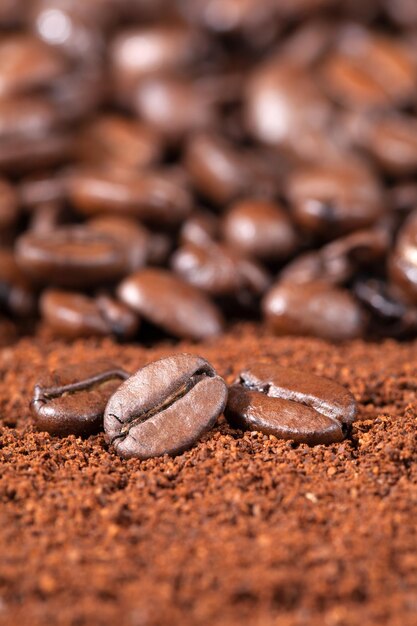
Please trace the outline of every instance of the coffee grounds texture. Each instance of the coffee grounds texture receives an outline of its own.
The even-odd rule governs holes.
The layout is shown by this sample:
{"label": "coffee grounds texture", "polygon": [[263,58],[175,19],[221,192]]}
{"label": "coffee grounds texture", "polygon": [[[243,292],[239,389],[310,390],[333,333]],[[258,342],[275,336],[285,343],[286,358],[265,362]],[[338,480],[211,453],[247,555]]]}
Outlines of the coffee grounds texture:
{"label": "coffee grounds texture", "polygon": [[[240,626],[343,626],[370,625],[411,626],[417,623],[417,436],[417,342],[400,344],[390,340],[374,344],[357,341],[337,346],[315,339],[274,337],[250,324],[237,326],[221,338],[200,344],[161,344],[151,350],[137,345],[119,345],[110,340],[79,340],[69,344],[41,334],[0,351],[1,474],[0,479],[0,625],[11,626],[160,626]],[[221,416],[217,426],[190,450],[175,458],[163,457],[144,461],[120,459],[107,445],[103,436],[57,438],[35,430],[29,407],[33,386],[44,369],[104,357],[134,371],[151,361],[176,351],[189,351],[207,358],[228,383],[252,360],[275,362],[333,378],[351,389],[359,405],[358,419],[348,439],[339,444],[309,447],[258,433],[233,430]]]}

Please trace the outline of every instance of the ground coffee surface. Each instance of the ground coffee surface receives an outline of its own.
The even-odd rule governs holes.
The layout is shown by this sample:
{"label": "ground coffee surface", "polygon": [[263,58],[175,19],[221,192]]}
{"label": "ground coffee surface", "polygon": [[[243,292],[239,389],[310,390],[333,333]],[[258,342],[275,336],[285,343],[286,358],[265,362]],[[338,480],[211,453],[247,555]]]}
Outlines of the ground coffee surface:
{"label": "ground coffee surface", "polygon": [[[160,345],[152,349],[114,344],[111,340],[79,340],[70,345],[41,335],[0,351],[0,507],[0,623],[5,625],[142,626],[172,625],[347,626],[381,624],[404,626],[416,624],[417,602],[416,516],[417,512],[417,358],[416,343],[399,344],[389,340],[375,345],[357,341],[336,347],[316,339],[276,338],[252,325],[235,327],[227,336],[201,344]],[[297,367],[333,378],[350,388],[359,403],[359,415],[349,440],[333,445],[298,445],[254,432],[243,433],[230,428],[223,418],[195,447],[180,456],[125,461],[109,450],[103,436],[57,438],[34,430],[29,407],[34,383],[45,368],[105,357],[133,371],[148,362],[177,350],[197,353],[209,360],[228,383],[253,359]]]}

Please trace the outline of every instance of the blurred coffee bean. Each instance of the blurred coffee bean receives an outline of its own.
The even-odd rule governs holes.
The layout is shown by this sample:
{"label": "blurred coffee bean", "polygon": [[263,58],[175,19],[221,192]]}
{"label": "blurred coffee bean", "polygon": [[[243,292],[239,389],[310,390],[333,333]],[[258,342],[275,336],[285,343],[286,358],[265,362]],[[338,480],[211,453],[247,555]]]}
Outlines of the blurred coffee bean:
{"label": "blurred coffee bean", "polygon": [[415,100],[416,81],[417,77],[415,64],[409,51],[400,41],[381,34],[373,34],[358,25],[346,27],[339,35],[337,49],[328,56],[323,65],[321,76],[323,89],[339,103],[349,108],[358,109],[384,109],[408,104]]}
{"label": "blurred coffee bean", "polygon": [[255,295],[260,295],[265,292],[270,282],[269,277],[264,269],[258,264],[242,256],[223,244],[219,244],[212,242],[205,242],[201,244],[189,243],[177,249],[171,258],[171,265],[175,272],[189,283],[214,296],[225,296],[236,295],[242,291],[248,291]]}
{"label": "blurred coffee bean", "polygon": [[207,211],[200,210],[193,213],[191,215],[182,225],[180,235],[180,240],[182,244],[188,244],[188,243],[200,245],[214,241],[218,238],[219,230],[219,220],[214,214]]}
{"label": "blurred coffee bean", "polygon": [[180,0],[180,5],[185,15],[189,18],[216,32],[225,33],[235,31],[242,31],[248,35],[248,39],[252,40],[255,36],[258,30],[265,32],[268,27],[272,25],[277,26],[279,21],[274,19],[277,8],[277,3],[272,0],[264,0],[261,4],[255,0]]}
{"label": "blurred coffee bean", "polygon": [[232,246],[243,253],[264,260],[274,260],[286,258],[295,252],[298,244],[298,238],[293,225],[285,210],[276,203],[254,199],[241,200],[231,207],[224,215],[222,223],[222,231],[226,241]]}
{"label": "blurred coffee bean", "polygon": [[80,136],[81,146],[79,153],[83,160],[87,160],[93,164],[108,163],[134,170],[138,170],[154,164],[161,160],[163,146],[160,136],[147,125],[120,115],[104,115],[89,123]]}
{"label": "blurred coffee bean", "polygon": [[64,177],[55,172],[47,172],[28,176],[21,180],[18,189],[20,203],[26,208],[31,209],[37,206],[52,203],[62,203],[65,198],[65,190]]}
{"label": "blurred coffee bean", "polygon": [[0,99],[0,141],[19,139],[24,139],[27,137],[44,137],[44,135],[58,126],[60,121],[58,112],[52,103],[43,97],[36,96],[23,96],[18,97]]}
{"label": "blurred coffee bean", "polygon": [[401,291],[409,303],[417,304],[417,210],[414,210],[408,217],[398,233],[394,249],[390,255],[389,262],[390,276],[393,282]]}
{"label": "blurred coffee bean", "polygon": [[18,266],[16,262],[12,251],[5,249],[0,249],[0,310],[8,312],[14,316],[23,317],[34,314],[36,310],[36,298],[35,293],[30,283]]}
{"label": "blurred coffee bean", "polygon": [[394,175],[404,175],[411,174],[417,171],[417,118],[403,115],[387,115],[377,120],[371,124],[366,138],[366,142],[364,146],[382,167],[387,172]]}
{"label": "blurred coffee bean", "polygon": [[6,179],[0,179],[0,232],[8,229],[16,223],[19,216],[19,207],[18,194],[11,184]]}
{"label": "blurred coffee bean", "polygon": [[381,186],[371,170],[363,163],[352,161],[340,163],[307,166],[296,169],[288,182],[288,197],[291,203],[294,216],[296,220],[304,229],[325,237],[331,237],[371,225],[384,215],[385,209],[384,200]]}
{"label": "blurred coffee bean", "polygon": [[73,152],[74,144],[74,138],[67,132],[54,132],[38,137],[21,137],[14,139],[4,140],[0,142],[0,172],[11,174],[19,174],[37,169],[40,170],[64,163],[68,161]]}
{"label": "blurred coffee bean", "polygon": [[119,279],[128,272],[127,258],[124,250],[118,240],[107,234],[95,232],[91,229],[81,226],[61,228],[49,233],[36,233],[28,232],[24,234],[17,240],[15,250],[17,262],[26,275],[38,283],[69,287],[86,287],[111,282]]}
{"label": "blurred coffee bean", "polygon": [[40,300],[40,308],[42,319],[49,328],[59,335],[70,338],[75,338],[89,336],[102,336],[113,335],[119,339],[130,339],[135,335],[139,327],[139,319],[136,314],[123,304],[107,296],[101,296],[93,298],[83,294],[55,289],[47,289],[42,294]]}
{"label": "blurred coffee bean", "polygon": [[57,51],[50,48],[36,38],[26,34],[16,34],[3,37],[0,43],[0,98],[26,92],[34,88],[42,87],[65,71],[65,63]]}
{"label": "blurred coffee bean", "polygon": [[167,76],[156,76],[141,81],[134,93],[133,100],[133,106],[138,116],[153,128],[170,140],[176,140],[193,131],[210,128],[214,125],[216,117],[212,101],[195,83],[180,77]]}
{"label": "blurred coffee bean", "polygon": [[329,47],[334,39],[334,24],[329,20],[321,18],[316,18],[301,23],[296,30],[290,33],[280,46],[280,59],[286,58],[290,64],[308,68],[318,61]]}
{"label": "blurred coffee bean", "polygon": [[181,222],[191,211],[191,197],[186,187],[178,182],[175,177],[166,172],[145,171],[136,173],[115,171],[110,168],[92,168],[76,168],[68,178],[68,192],[70,200],[78,211],[84,215],[89,216],[100,214],[114,214],[131,216],[151,223],[169,225]]}
{"label": "blurred coffee bean", "polygon": [[105,81],[102,67],[96,64],[88,64],[81,66],[76,66],[72,71],[60,76],[48,85],[48,96],[51,101],[59,112],[60,118],[64,123],[70,124],[77,122],[90,115],[102,104],[105,99],[107,93],[108,85]]}
{"label": "blurred coffee bean", "polygon": [[104,215],[89,220],[85,225],[96,232],[106,234],[117,240],[128,259],[128,264],[129,272],[132,272],[144,266],[147,260],[149,249],[151,245],[151,237],[148,231],[142,225],[132,218],[108,215]]}
{"label": "blurred coffee bean", "polygon": [[156,269],[146,269],[137,272],[124,280],[118,288],[117,292],[119,299],[146,319],[174,336],[199,340],[219,334],[223,327],[223,321],[219,311],[203,292],[167,271]]}
{"label": "blurred coffee bean", "polygon": [[278,334],[315,336],[332,341],[342,341],[362,336],[365,326],[365,319],[360,307],[348,290],[334,287],[323,281],[318,281],[300,284],[287,282],[275,284],[263,300],[263,311],[266,321],[274,332]]}

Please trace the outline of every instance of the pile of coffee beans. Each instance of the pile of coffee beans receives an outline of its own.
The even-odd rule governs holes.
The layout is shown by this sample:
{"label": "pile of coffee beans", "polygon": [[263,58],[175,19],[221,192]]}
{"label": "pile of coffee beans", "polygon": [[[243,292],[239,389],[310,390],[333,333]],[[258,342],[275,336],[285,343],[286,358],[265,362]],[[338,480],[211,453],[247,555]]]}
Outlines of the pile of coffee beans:
{"label": "pile of coffee beans", "polygon": [[334,381],[308,373],[271,364],[255,363],[240,374],[236,382],[228,389],[225,382],[205,359],[191,354],[179,353],[150,363],[131,376],[124,370],[107,361],[96,361],[66,367],[48,375],[35,386],[32,408],[37,428],[55,435],[88,435],[104,429],[108,442],[122,458],[146,459],[166,454],[175,455],[189,448],[214,426],[220,414],[224,411],[232,426],[245,430],[256,430],[279,438],[312,445],[339,442],[344,438],[356,416],[356,402],[349,391]]}
{"label": "pile of coffee beans", "polygon": [[112,336],[120,340],[150,341],[164,336],[200,340],[221,333],[228,322],[244,319],[264,320],[275,333],[312,335],[335,341],[360,337],[417,336],[417,8],[412,0],[124,0],[13,0],[0,5],[0,344],[37,330],[39,325],[62,337]]}

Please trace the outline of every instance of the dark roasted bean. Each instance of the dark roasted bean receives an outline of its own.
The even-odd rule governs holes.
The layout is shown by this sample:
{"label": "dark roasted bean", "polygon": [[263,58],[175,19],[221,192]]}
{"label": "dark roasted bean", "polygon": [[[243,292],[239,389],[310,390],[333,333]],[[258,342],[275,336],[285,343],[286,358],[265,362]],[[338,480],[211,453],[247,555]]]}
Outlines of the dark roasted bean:
{"label": "dark roasted bean", "polygon": [[151,246],[151,237],[148,231],[142,225],[132,218],[109,215],[104,215],[92,219],[86,222],[86,226],[96,232],[106,234],[118,241],[128,259],[128,267],[130,273],[144,266],[147,260],[150,246]]}
{"label": "dark roasted bean", "polygon": [[119,299],[136,311],[145,318],[175,336],[182,338],[201,339],[219,334],[222,330],[223,322],[219,311],[203,292],[167,271],[154,269],[147,269],[139,271],[125,279],[117,289]]}
{"label": "dark roasted bean", "polygon": [[16,258],[19,265],[27,276],[40,283],[71,287],[94,286],[98,283],[107,283],[118,279],[128,272],[127,257],[123,248],[116,239],[107,234],[95,232],[84,227],[65,227],[50,233],[34,233],[28,232],[20,237],[16,245]]}
{"label": "dark roasted bean", "polygon": [[289,180],[288,187],[288,195],[293,207],[294,216],[301,226],[307,230],[325,236],[334,236],[371,225],[384,215],[384,203],[382,191],[378,181],[371,171],[363,163],[349,162],[330,165],[320,165],[310,166],[296,170]]}
{"label": "dark roasted bean", "polygon": [[166,454],[177,454],[189,448],[199,440],[203,433],[211,429],[224,409],[227,397],[227,388],[224,381],[207,361],[197,356],[186,354],[177,354],[149,364],[141,369],[123,384],[108,402],[105,413],[104,426],[108,441],[120,456],[127,458],[133,457],[145,459]]}
{"label": "dark roasted bean", "polygon": [[174,224],[179,222],[191,212],[191,199],[188,191],[171,173],[140,172],[135,174],[126,172],[123,173],[109,169],[91,169],[74,170],[68,181],[69,196],[76,209],[86,216],[109,213],[132,216],[158,225],[163,224]]}
{"label": "dark roasted bean", "polygon": [[55,289],[48,289],[43,292],[40,301],[40,307],[42,318],[49,328],[59,335],[66,337],[73,338],[88,336],[102,336],[113,335],[119,339],[129,339],[135,335],[139,327],[139,320],[136,314],[123,304],[105,295],[92,298],[83,294]]}
{"label": "dark roasted bean", "polygon": [[84,362],[57,370],[42,377],[35,386],[33,400],[31,405],[36,425],[39,430],[44,430],[54,435],[66,436],[71,434],[78,435],[88,435],[99,431],[103,425],[103,415],[108,399],[129,376],[127,372],[108,361]]}
{"label": "dark roasted bean", "polygon": [[389,260],[390,276],[395,285],[401,290],[407,301],[417,305],[417,209],[410,214],[398,234],[394,250],[392,252]]}
{"label": "dark roasted bean", "polygon": [[32,170],[35,164],[37,169],[47,168],[64,163],[69,159],[73,152],[74,144],[74,138],[67,132],[54,132],[41,137],[28,137],[4,141],[0,142],[0,171],[13,174],[25,172]]}
{"label": "dark roasted bean", "polygon": [[45,98],[30,96],[16,98],[0,99],[0,141],[11,141],[28,137],[42,137],[47,133],[55,129],[59,124],[59,117],[58,112],[52,103]]}
{"label": "dark roasted bean", "polygon": [[254,199],[245,199],[232,206],[224,216],[222,226],[222,231],[226,241],[244,254],[265,260],[285,259],[296,250],[298,239],[294,228],[288,216],[282,208],[275,203]]}
{"label": "dark roasted bean", "polygon": [[244,429],[257,430],[277,437],[311,445],[341,441],[344,437],[347,429],[356,417],[356,403],[351,393],[346,389],[334,381],[305,372],[268,364],[259,363],[251,366],[246,370],[240,373],[238,381],[229,389],[229,396],[226,411],[227,418],[235,425]]}
{"label": "dark roasted bean", "polygon": [[263,310],[266,320],[270,326],[277,334],[290,335],[311,335],[334,341],[347,340],[361,336],[364,330],[364,318],[359,305],[347,290],[334,287],[325,282],[318,281],[302,284],[287,282],[276,284],[267,294],[263,302]]}
{"label": "dark roasted bean", "polygon": [[417,122],[415,117],[407,116],[392,115],[385,116],[372,124],[370,130],[367,134],[365,147],[383,168],[388,172],[395,175],[411,174],[417,171]]}

